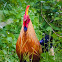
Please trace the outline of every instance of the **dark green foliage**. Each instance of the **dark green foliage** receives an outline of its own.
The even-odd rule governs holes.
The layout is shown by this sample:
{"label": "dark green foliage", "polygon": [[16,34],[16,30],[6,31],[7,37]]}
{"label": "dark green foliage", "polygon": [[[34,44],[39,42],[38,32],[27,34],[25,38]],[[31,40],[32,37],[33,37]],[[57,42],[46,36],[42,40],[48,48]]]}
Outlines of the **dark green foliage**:
{"label": "dark green foliage", "polygon": [[[45,18],[55,31],[55,32],[61,36],[62,36],[62,15],[61,17],[62,13],[62,1],[56,2],[58,1],[52,0],[43,0],[41,5],[41,0],[0,0],[0,62],[19,62],[18,55],[17,57],[16,50],[16,45],[17,39],[19,35],[23,22],[23,18],[25,11],[27,5],[30,5],[29,13],[31,21],[32,21],[36,34],[38,39],[41,40],[45,35],[45,33],[52,36],[53,38],[53,44],[55,53],[55,60],[53,60],[54,57],[48,54],[48,52],[44,53],[41,54],[41,58],[40,62],[62,62],[62,38],[58,36],[54,33],[53,32],[51,28],[45,21],[41,15],[41,6],[42,8],[42,13]],[[2,24],[3,28],[1,28],[1,23],[4,22],[4,24]]]}

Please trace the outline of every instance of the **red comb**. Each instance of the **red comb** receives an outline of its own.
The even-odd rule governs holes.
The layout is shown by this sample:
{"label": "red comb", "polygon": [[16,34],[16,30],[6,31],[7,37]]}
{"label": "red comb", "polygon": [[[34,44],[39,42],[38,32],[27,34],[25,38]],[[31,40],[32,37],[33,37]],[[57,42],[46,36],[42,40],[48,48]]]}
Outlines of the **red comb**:
{"label": "red comb", "polygon": [[28,13],[28,10],[30,5],[29,4],[26,8],[25,15],[29,14]]}

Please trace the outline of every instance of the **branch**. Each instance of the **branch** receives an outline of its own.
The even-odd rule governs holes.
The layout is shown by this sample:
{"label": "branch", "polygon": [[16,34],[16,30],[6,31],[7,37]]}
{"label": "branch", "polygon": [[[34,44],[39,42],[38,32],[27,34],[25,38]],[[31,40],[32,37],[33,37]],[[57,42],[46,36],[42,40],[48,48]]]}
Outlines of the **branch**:
{"label": "branch", "polygon": [[62,37],[62,36],[61,36],[54,31],[52,27],[45,18],[42,13],[42,2],[41,4],[41,15],[43,18],[51,28],[53,32],[54,33],[58,36],[61,37]]}
{"label": "branch", "polygon": [[62,36],[61,36],[54,31],[52,27],[48,22],[43,15],[42,13],[41,15],[43,18],[51,28],[52,30],[57,36],[62,37]]}

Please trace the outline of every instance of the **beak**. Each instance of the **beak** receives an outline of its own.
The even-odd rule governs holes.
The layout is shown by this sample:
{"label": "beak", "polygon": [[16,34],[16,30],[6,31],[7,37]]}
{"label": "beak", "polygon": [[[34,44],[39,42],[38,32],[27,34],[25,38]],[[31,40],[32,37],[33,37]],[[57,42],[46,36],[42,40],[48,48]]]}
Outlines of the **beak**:
{"label": "beak", "polygon": [[28,15],[29,6],[30,6],[29,4],[26,8],[25,15]]}

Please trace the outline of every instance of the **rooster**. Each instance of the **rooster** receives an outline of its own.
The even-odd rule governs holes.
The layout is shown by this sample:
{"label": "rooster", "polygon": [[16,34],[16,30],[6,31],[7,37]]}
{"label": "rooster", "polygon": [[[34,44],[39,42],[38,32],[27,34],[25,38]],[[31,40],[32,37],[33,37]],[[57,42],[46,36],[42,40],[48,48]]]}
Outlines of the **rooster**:
{"label": "rooster", "polygon": [[33,62],[39,62],[40,56],[41,52],[42,54],[42,49],[38,39],[37,38],[33,27],[32,23],[28,14],[29,6],[31,5],[28,5],[25,12],[23,20],[23,24],[21,29],[20,34],[17,41],[16,46],[16,51],[18,56],[20,60],[20,62],[24,62],[22,61],[25,60],[26,62],[29,62],[27,61],[26,61],[27,60],[23,58],[25,57],[26,58],[25,56],[28,56],[30,62],[32,61]]}

